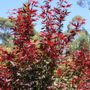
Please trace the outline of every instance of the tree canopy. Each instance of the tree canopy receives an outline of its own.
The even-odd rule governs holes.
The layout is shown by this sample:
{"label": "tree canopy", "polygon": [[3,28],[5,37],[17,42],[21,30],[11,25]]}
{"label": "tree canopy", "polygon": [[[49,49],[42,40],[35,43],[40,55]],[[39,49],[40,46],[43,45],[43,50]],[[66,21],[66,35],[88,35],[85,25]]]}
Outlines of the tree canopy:
{"label": "tree canopy", "polygon": [[84,8],[85,7],[87,7],[90,11],[90,0],[78,0],[77,3],[78,5]]}

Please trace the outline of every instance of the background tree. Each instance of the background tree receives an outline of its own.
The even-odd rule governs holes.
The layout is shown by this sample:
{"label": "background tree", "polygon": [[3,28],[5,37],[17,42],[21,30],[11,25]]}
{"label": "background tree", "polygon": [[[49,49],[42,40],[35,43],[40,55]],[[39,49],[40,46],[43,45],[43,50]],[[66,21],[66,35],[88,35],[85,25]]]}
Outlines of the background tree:
{"label": "background tree", "polygon": [[90,45],[90,36],[87,31],[87,30],[84,29],[82,25],[85,23],[85,19],[82,18],[84,17],[79,16],[75,16],[72,20],[67,27],[68,29],[67,33],[68,32],[69,32],[75,29],[77,29],[79,31],[80,29],[81,32],[78,32],[76,36],[75,37],[74,41],[71,42],[70,47],[71,51],[79,50],[81,47],[81,45],[80,45],[82,41],[86,41],[84,42],[87,43],[88,48],[87,46],[88,50],[90,46],[89,43]]}
{"label": "background tree", "polygon": [[73,41],[70,45],[71,52],[78,50],[81,50],[79,49],[84,48],[90,50],[90,35],[86,32],[88,31],[83,30],[82,32],[78,33],[78,38],[77,36],[76,40]]}
{"label": "background tree", "polygon": [[11,42],[13,37],[10,35],[12,34],[10,29],[13,27],[13,22],[12,22],[8,19],[1,17],[0,18],[0,38],[1,44],[8,46],[12,44],[10,44]]}
{"label": "background tree", "polygon": [[83,7],[87,7],[90,11],[90,0],[78,0],[77,3],[79,6],[85,8]]}

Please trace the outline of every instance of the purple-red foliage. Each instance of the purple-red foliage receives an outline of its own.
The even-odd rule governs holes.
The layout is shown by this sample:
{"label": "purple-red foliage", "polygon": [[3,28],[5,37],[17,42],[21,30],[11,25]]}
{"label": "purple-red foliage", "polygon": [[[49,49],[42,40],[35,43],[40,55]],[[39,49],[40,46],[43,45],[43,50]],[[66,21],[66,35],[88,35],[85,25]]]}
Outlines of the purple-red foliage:
{"label": "purple-red foliage", "polygon": [[[66,47],[71,41],[74,37],[81,26],[82,25],[84,24],[84,20],[79,26],[78,21],[77,24],[72,23],[73,26],[74,24],[75,30],[70,31],[68,35],[64,33],[63,33],[62,29],[63,25],[63,21],[64,21],[66,16],[69,14],[68,9],[68,8],[72,5],[68,3],[67,0],[59,0],[57,6],[53,8],[52,9],[50,3],[54,1],[52,0],[46,0],[44,1],[45,5],[41,6],[42,13],[38,16],[42,18],[42,26],[43,24],[42,32],[40,32],[40,39],[38,43],[40,46],[41,47],[37,48],[35,42],[37,41],[32,40],[32,36],[34,36],[34,23],[37,19],[37,9],[34,8],[37,7],[38,2],[31,0],[33,1],[29,1],[29,4],[25,4],[24,3],[23,8],[19,8],[16,13],[17,13],[17,17],[10,17],[11,20],[15,22],[14,23],[13,32],[15,38],[14,41],[15,46],[11,52],[12,53],[9,53],[5,51],[3,51],[2,55],[3,61],[9,62],[13,62],[14,65],[21,65],[20,68],[26,62],[30,65],[34,65],[35,63],[42,62],[46,59],[50,59],[50,61],[48,65],[50,65],[50,68],[54,68],[53,69],[52,73],[57,65],[57,63],[58,61],[59,63],[63,56],[63,53]],[[82,69],[81,73],[84,73],[86,79],[90,78],[90,58],[88,58],[90,55],[84,54],[84,52],[83,51],[79,51],[75,53],[75,58],[74,60],[75,64],[73,68],[75,70]],[[12,73],[16,73],[6,65],[5,67],[6,69],[3,69],[3,67],[1,67],[2,71],[0,77],[0,79],[5,79],[3,82],[4,83],[2,86],[2,82],[0,80],[0,88],[4,88],[4,86],[3,86],[4,84],[8,87],[7,88],[10,86],[7,86],[10,83],[6,82],[6,77],[8,80],[8,78],[13,79],[9,77],[8,76],[9,72],[10,72],[10,75],[12,75]],[[57,74],[61,75],[62,73],[61,69],[57,69]],[[8,72],[5,72],[3,71],[7,69],[7,71]],[[53,74],[53,72],[51,76],[50,78],[52,78]],[[77,87],[79,88],[81,84]],[[4,89],[7,90],[11,90],[9,89]],[[8,69],[10,70],[12,71],[9,71],[8,70]],[[81,81],[80,83],[82,83]],[[83,90],[85,90],[84,88]],[[72,67],[71,68],[72,70]],[[3,75],[3,78],[2,77]],[[12,83],[11,84],[12,86]]]}

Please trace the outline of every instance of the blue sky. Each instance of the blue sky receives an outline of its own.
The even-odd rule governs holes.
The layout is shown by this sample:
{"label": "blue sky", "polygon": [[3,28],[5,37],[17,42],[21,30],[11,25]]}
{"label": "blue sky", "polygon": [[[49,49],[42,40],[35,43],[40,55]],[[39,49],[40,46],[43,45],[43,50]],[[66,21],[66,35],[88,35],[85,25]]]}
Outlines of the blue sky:
{"label": "blue sky", "polygon": [[[71,21],[73,17],[77,15],[81,16],[87,20],[86,25],[84,26],[88,31],[90,34],[90,29],[89,31],[90,27],[90,10],[89,10],[86,8],[82,8],[76,4],[76,1],[78,0],[69,0],[69,1],[72,5],[72,7],[68,10],[71,12],[69,16],[67,16],[66,20],[68,21],[65,21],[64,28],[64,30],[67,30],[67,26],[70,21]],[[7,18],[9,16],[8,11],[12,10],[12,9],[21,7],[22,6],[22,2],[26,2],[28,0],[4,0],[0,1],[0,17],[4,17]],[[36,25],[36,30],[39,30],[40,32],[40,23],[38,23],[37,27]],[[57,1],[59,0],[55,0],[53,1]]]}

